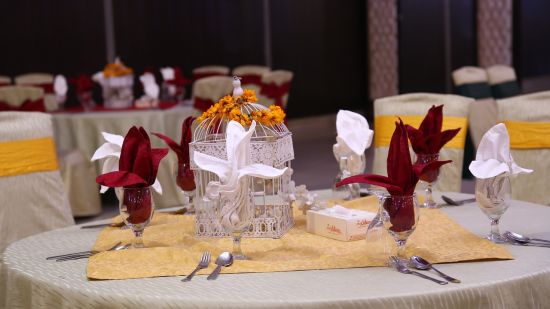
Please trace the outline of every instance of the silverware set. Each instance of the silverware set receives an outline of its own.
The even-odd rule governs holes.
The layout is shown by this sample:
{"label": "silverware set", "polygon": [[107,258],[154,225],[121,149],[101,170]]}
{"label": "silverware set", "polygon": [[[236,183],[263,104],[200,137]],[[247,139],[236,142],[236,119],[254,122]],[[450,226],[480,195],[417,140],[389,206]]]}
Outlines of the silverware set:
{"label": "silverware set", "polygon": [[[434,268],[433,265],[424,259],[418,256],[414,256],[408,261],[404,261],[395,256],[390,256],[390,265],[394,267],[401,273],[406,274],[410,274],[415,275],[428,280],[432,281],[441,285],[445,285],[449,282],[456,283],[460,283],[461,281],[457,279],[447,275],[440,271]],[[439,275],[447,281],[440,280],[426,275],[420,272],[410,269],[409,265],[419,270],[428,270],[432,269]]]}
{"label": "silverware set", "polygon": [[[72,253],[60,255],[47,257],[46,259],[49,260],[54,260],[57,262],[68,261],[82,259],[91,257],[91,256],[101,252],[102,251],[84,251],[80,252]],[[123,245],[120,241],[117,244],[105,251],[117,251],[127,249],[130,245],[131,244],[127,244]]]}
{"label": "silverware set", "polygon": [[441,197],[447,205],[458,206],[469,203],[475,202],[477,200],[474,198],[472,198],[460,200],[455,200],[447,196],[443,195]]}
{"label": "silverware set", "polygon": [[510,243],[512,244],[524,246],[530,246],[550,248],[550,240],[541,239],[537,238],[530,238],[526,236],[514,232],[508,231],[507,231],[503,233],[504,238]]}
{"label": "silverware set", "polygon": [[[217,266],[213,272],[207,277],[207,280],[214,280],[218,277],[222,267],[230,267],[233,263],[233,255],[228,252],[222,252],[217,258],[215,262]],[[181,280],[182,282],[186,282],[190,281],[199,270],[204,269],[208,267],[211,259],[211,254],[207,251],[203,253],[197,266],[188,276]]]}

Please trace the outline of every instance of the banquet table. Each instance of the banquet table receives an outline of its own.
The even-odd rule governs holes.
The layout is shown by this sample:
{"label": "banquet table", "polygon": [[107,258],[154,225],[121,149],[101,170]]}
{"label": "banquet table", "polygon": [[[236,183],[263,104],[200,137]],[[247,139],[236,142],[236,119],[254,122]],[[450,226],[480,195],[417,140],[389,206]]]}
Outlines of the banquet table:
{"label": "banquet table", "polygon": [[[303,308],[541,308],[550,305],[550,249],[511,245],[505,245],[515,258],[511,260],[469,262],[438,265],[438,269],[462,280],[462,283],[442,286],[415,276],[401,274],[392,269],[381,267],[264,273],[232,274],[223,274],[215,281],[207,281],[205,276],[197,276],[190,282],[181,282],[182,277],[165,277],[125,280],[91,281],[86,278],[86,259],[59,263],[45,260],[47,256],[70,252],[90,250],[100,230],[82,229],[76,226],[43,233],[19,241],[6,248],[0,270],[0,305],[9,308],[104,308]],[[501,220],[501,229],[550,238],[550,207],[519,201],[514,201]],[[489,232],[490,221],[473,202],[462,206],[449,206],[441,208],[447,215],[475,234],[483,236]],[[456,193],[446,193],[453,198],[466,198],[472,195]],[[318,192],[320,196],[329,194],[326,190]],[[357,241],[358,246],[366,245],[364,241]],[[439,194],[435,194],[436,201],[441,202]]]}
{"label": "banquet table", "polygon": [[[52,114],[52,118],[57,150],[61,153],[79,149],[87,158],[91,158],[96,149],[105,142],[102,136],[101,131],[124,136],[132,126],[141,126],[149,132],[160,132],[179,142],[181,134],[181,124],[189,116],[198,116],[200,112],[192,107],[180,105],[165,109],[143,109],[84,112],[57,112]],[[176,156],[171,153],[161,163],[158,178],[163,188],[162,198],[155,193],[156,206],[160,208],[180,205],[185,201],[181,192],[177,187],[174,180],[177,164]],[[149,136],[154,147],[167,147],[164,143],[156,137]],[[99,160],[96,164],[96,173],[101,175],[101,164]]]}

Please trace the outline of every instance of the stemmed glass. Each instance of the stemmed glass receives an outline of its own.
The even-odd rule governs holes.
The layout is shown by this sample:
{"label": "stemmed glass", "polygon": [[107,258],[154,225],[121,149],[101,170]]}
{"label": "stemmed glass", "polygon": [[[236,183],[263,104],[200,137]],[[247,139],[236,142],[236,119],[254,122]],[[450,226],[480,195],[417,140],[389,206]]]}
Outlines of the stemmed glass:
{"label": "stemmed glass", "polygon": [[133,248],[144,248],[143,239],[143,232],[145,228],[149,223],[152,217],[154,209],[154,202],[152,198],[150,187],[143,187],[141,188],[122,188],[122,198],[119,199],[119,208],[120,214],[126,225],[131,228],[135,236],[132,245]]}
{"label": "stemmed glass", "polygon": [[384,262],[388,260],[389,254],[390,237],[385,228],[382,219],[382,211],[384,202],[388,195],[388,193],[383,189],[372,187],[368,191],[377,197],[379,205],[376,215],[368,225],[365,239],[367,244],[370,257]]}
{"label": "stemmed glass", "polygon": [[366,159],[364,154],[360,156],[355,154],[351,154],[347,156],[340,156],[338,159],[339,167],[339,171],[334,181],[332,190],[333,192],[333,198],[338,199],[348,200],[355,199],[360,197],[360,183],[355,183],[338,187],[337,188],[335,184],[346,178],[351,176],[356,175],[363,173],[366,165]]}
{"label": "stemmed glass", "polygon": [[[425,200],[421,207],[426,208],[439,208],[433,198],[432,192],[432,188],[434,184],[437,180],[439,173],[439,169],[435,170],[431,170],[424,173],[419,177],[421,181],[427,184],[425,191],[426,197],[425,195]],[[417,159],[416,160],[416,164],[426,164],[430,163],[439,159],[439,153],[434,154],[416,154]]]}
{"label": "stemmed glass", "polygon": [[500,218],[508,208],[511,200],[511,187],[508,173],[502,173],[502,174],[486,179],[477,179],[476,182],[475,194],[477,203],[481,209],[491,220],[491,231],[486,238],[495,243],[505,243],[506,239],[500,234],[499,227],[499,222]]}
{"label": "stemmed glass", "polygon": [[384,227],[396,242],[397,246],[397,257],[402,260],[408,260],[405,253],[405,248],[407,239],[414,231],[417,225],[419,218],[419,212],[418,201],[414,192],[412,195],[398,196],[387,195],[378,198],[383,199],[383,206],[381,209],[381,217]]}
{"label": "stemmed glass", "polygon": [[190,171],[187,163],[179,163],[178,168],[176,172],[176,182],[177,186],[181,189],[185,197],[184,206],[189,213],[194,212],[193,199],[195,195],[195,191],[196,187],[192,173],[186,171]]}

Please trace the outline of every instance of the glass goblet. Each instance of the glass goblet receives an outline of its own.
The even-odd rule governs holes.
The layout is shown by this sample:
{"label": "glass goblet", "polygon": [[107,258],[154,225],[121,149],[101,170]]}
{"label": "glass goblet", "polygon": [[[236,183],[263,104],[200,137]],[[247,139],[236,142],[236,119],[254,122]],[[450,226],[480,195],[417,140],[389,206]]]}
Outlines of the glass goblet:
{"label": "glass goblet", "polygon": [[382,197],[383,201],[383,206],[381,210],[381,219],[385,228],[397,244],[397,257],[401,260],[408,260],[405,253],[405,248],[407,239],[414,231],[417,225],[419,218],[419,210],[418,201],[414,192],[412,195],[398,196],[389,195]]}
{"label": "glass goblet", "polygon": [[221,198],[220,202],[221,204],[220,215],[221,225],[232,238],[233,244],[233,248],[232,253],[235,260],[248,260],[249,258],[243,254],[241,247],[241,242],[242,234],[249,229],[254,217],[254,213],[252,195],[249,193],[248,182],[244,181],[236,197],[234,198]]}
{"label": "glass goblet", "polygon": [[366,159],[364,153],[360,156],[355,154],[349,154],[351,155],[337,157],[339,165],[339,171],[334,181],[333,188],[333,198],[337,199],[348,200],[355,199],[360,197],[360,184],[356,183],[338,187],[336,187],[336,183],[346,178],[351,176],[356,175],[363,173],[366,165]]}
{"label": "glass goblet", "polygon": [[178,168],[176,172],[176,183],[185,196],[184,204],[183,206],[188,209],[186,210],[190,213],[194,212],[194,208],[193,199],[195,195],[195,191],[196,187],[193,173],[190,169],[187,163],[179,163]]}
{"label": "glass goblet", "polygon": [[497,176],[485,179],[477,179],[476,181],[475,194],[476,200],[480,208],[491,220],[491,231],[486,238],[495,243],[505,243],[506,241],[504,237],[500,234],[499,227],[499,222],[500,218],[508,208],[511,200],[511,187],[509,177],[507,173],[504,173]]}
{"label": "glass goblet", "polygon": [[132,245],[133,248],[144,248],[143,239],[143,232],[145,228],[149,223],[152,217],[154,209],[154,202],[152,198],[150,187],[143,187],[141,188],[122,188],[122,197],[119,201],[119,208],[120,214],[125,223],[133,232],[135,236]]}
{"label": "glass goblet", "polygon": [[[425,195],[425,200],[421,207],[426,208],[439,208],[433,198],[432,189],[434,184],[437,180],[439,173],[439,169],[433,170],[425,172],[419,177],[422,182],[426,183]],[[430,163],[439,159],[439,153],[434,154],[416,154],[417,159],[416,160],[416,164],[426,164]]]}

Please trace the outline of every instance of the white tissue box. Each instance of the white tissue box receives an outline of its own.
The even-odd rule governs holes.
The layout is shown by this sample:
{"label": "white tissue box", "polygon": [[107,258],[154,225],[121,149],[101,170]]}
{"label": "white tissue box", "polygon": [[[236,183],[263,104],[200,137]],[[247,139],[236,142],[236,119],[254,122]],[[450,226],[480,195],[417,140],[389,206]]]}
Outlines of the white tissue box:
{"label": "white tissue box", "polygon": [[307,213],[307,232],[342,241],[351,241],[364,239],[366,234],[367,228],[369,224],[375,216],[376,214],[371,212],[352,209],[347,209],[336,204],[334,207],[321,210],[309,210]]}

